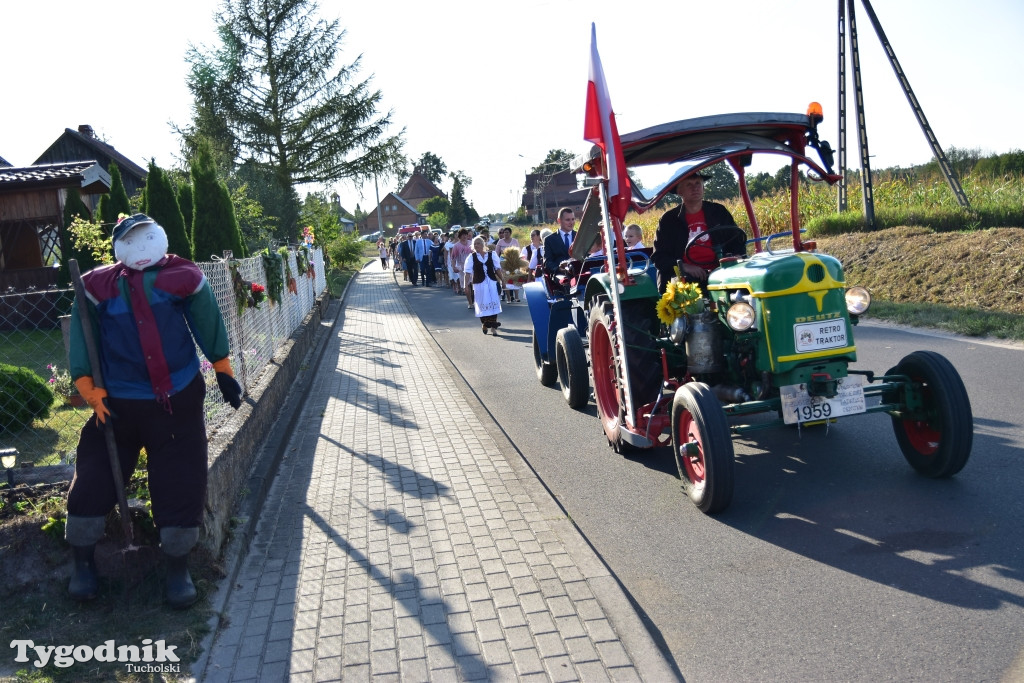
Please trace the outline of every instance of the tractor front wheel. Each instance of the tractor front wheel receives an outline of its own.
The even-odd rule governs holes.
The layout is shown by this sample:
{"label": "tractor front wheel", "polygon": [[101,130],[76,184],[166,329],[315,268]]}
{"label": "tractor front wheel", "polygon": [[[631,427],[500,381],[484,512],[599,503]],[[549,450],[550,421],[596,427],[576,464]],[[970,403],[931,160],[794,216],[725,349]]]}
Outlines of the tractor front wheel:
{"label": "tractor front wheel", "polygon": [[576,327],[569,326],[557,331],[555,355],[558,378],[561,385],[563,396],[570,407],[574,409],[583,408],[589,401],[589,379],[586,355],[582,340]]}
{"label": "tractor front wheel", "polygon": [[541,354],[536,332],[535,330],[533,333],[533,351],[536,369],[536,374],[539,381],[543,386],[552,386],[556,378],[556,369],[554,365],[544,361]]}
{"label": "tractor front wheel", "polygon": [[684,492],[701,511],[711,514],[725,509],[731,502],[734,486],[734,450],[727,419],[720,402],[705,383],[691,382],[682,386],[675,392],[671,415],[673,452]]}
{"label": "tractor front wheel", "polygon": [[957,371],[945,357],[932,351],[915,351],[902,359],[897,366],[888,371],[888,375],[906,375],[912,383],[903,393],[906,404],[899,416],[891,416],[896,439],[906,460],[920,474],[933,478],[951,477],[964,467],[971,452],[973,440],[973,415],[967,391]]}

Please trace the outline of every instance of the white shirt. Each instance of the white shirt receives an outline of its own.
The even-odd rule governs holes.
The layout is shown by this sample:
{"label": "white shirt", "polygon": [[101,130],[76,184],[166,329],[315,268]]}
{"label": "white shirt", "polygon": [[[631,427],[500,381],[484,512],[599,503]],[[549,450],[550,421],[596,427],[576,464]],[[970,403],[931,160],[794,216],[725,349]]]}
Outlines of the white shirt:
{"label": "white shirt", "polygon": [[[490,259],[494,267],[496,276],[501,272],[500,263],[497,256],[494,251],[484,251],[480,260],[485,266],[484,273],[485,281],[490,280],[486,268],[486,259]],[[475,250],[466,258],[464,264],[464,271],[468,279],[467,282],[472,284],[474,269],[474,265],[473,261],[477,254]]]}
{"label": "white shirt", "polygon": [[540,260],[544,258],[542,253],[543,247],[543,243],[539,246],[533,246],[532,252],[528,266],[529,270],[534,271],[540,264]]}

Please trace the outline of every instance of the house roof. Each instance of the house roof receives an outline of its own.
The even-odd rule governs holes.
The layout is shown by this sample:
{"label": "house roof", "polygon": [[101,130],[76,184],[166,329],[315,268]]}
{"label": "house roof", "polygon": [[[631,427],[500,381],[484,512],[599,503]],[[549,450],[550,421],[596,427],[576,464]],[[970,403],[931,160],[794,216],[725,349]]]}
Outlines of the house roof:
{"label": "house roof", "polygon": [[[61,137],[69,137],[91,148],[115,161],[121,169],[123,174],[126,170],[144,181],[148,171],[123,155],[113,147],[93,135],[88,135],[71,128],[66,128]],[[37,163],[47,155],[54,146],[58,145],[60,137],[36,160]]]}
{"label": "house roof", "polygon": [[400,203],[410,211],[416,214],[419,213],[416,207],[412,206],[408,201],[399,195],[393,192],[386,195],[392,197],[393,197]]}
{"label": "house roof", "polygon": [[438,187],[425,176],[421,174],[417,168],[402,188],[397,194],[404,199],[416,201],[417,205],[421,202],[435,196],[446,196]]}
{"label": "house roof", "polygon": [[110,175],[96,162],[90,161],[42,164],[25,167],[0,167],[0,192],[9,191],[39,190],[44,189],[78,187],[86,194],[97,194],[109,191],[111,180]]}

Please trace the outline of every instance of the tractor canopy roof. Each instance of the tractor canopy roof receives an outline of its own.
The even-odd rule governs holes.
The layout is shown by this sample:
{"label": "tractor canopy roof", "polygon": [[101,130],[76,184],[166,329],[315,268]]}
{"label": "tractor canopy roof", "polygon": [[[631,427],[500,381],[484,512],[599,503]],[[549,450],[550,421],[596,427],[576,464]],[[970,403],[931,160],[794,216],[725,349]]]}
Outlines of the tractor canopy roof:
{"label": "tractor canopy roof", "polygon": [[[644,212],[671,191],[681,179],[722,161],[728,161],[740,167],[748,167],[754,154],[774,154],[789,157],[808,166],[813,172],[830,184],[840,179],[832,171],[831,152],[827,151],[819,162],[805,155],[806,145],[818,146],[815,124],[807,114],[751,112],[713,115],[661,124],[622,135],[620,141],[627,168],[664,167],[664,171],[655,171],[657,177],[666,179],[649,190],[641,190],[631,183],[633,209]],[[600,150],[595,145],[590,158],[600,159]]]}
{"label": "tractor canopy roof", "polygon": [[[833,184],[842,178],[832,171],[832,152],[827,143],[819,141],[816,128],[817,121],[807,114],[757,112],[712,115],[666,123],[621,135],[620,141],[626,166],[631,169],[644,169],[644,174],[660,180],[651,188],[643,191],[631,182],[631,208],[639,213],[649,210],[667,194],[672,192],[680,180],[721,162],[728,162],[737,174],[750,165],[755,154],[774,154],[807,166],[820,180]],[[595,194],[591,192],[581,217],[577,239],[570,254],[575,258],[582,258],[600,230],[600,207]],[[603,161],[601,150],[595,145],[590,153],[590,163],[597,162],[597,176]],[[819,162],[806,155],[808,145],[818,150]]]}

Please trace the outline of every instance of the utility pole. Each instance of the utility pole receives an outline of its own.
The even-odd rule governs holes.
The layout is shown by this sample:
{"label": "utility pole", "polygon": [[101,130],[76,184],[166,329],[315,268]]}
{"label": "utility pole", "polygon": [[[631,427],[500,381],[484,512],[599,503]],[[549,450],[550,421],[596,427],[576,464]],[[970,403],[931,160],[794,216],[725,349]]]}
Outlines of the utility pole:
{"label": "utility pole", "polygon": [[[864,100],[859,59],[859,46],[854,5],[856,0],[838,0],[838,74],[839,114],[838,171],[842,178],[839,185],[837,210],[841,212],[847,209],[846,180],[846,37],[848,28],[853,74],[854,93],[857,116],[857,131],[861,160],[861,182],[866,226],[871,230],[874,226],[873,192],[864,109]],[[963,208],[970,209],[969,201],[939,144],[881,26],[869,0],[862,0],[866,13],[874,28],[888,60],[915,115],[935,158],[958,202]]]}
{"label": "utility pole", "polygon": [[375,171],[374,175],[375,189],[375,194],[377,205],[377,212],[378,228],[381,239],[383,236],[383,226],[381,213],[381,208],[380,204],[378,182],[377,174]]}

